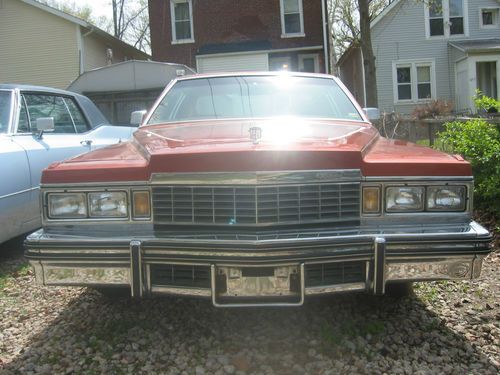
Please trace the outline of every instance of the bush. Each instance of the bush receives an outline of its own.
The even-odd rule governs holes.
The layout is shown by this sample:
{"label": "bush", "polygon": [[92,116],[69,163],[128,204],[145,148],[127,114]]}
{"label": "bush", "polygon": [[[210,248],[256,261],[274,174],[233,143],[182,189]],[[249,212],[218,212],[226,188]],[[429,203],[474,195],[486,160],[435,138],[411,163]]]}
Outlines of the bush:
{"label": "bush", "polygon": [[496,214],[500,213],[500,132],[497,127],[480,118],[476,118],[463,122],[455,121],[444,124],[445,131],[439,133],[440,141],[455,153],[459,153],[467,160],[471,163],[475,179],[475,201],[477,206],[489,210]]}
{"label": "bush", "polygon": [[414,110],[412,114],[416,119],[434,118],[440,116],[445,116],[450,114],[453,108],[452,102],[447,101],[440,99],[436,99],[438,100],[433,100],[421,105],[417,106]]}
{"label": "bush", "polygon": [[476,107],[479,112],[490,113],[498,113],[500,110],[500,102],[496,99],[483,95],[481,91],[480,90],[476,90],[476,94],[474,97],[474,103]]}

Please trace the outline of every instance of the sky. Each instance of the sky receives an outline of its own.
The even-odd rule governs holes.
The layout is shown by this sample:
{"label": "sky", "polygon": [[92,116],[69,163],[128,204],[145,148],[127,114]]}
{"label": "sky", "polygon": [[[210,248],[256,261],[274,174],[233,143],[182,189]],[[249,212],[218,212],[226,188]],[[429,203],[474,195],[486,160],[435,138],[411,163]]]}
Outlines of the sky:
{"label": "sky", "polygon": [[88,5],[92,8],[94,17],[95,17],[105,16],[112,20],[112,10],[111,1],[109,0],[79,0],[78,3],[80,5]]}

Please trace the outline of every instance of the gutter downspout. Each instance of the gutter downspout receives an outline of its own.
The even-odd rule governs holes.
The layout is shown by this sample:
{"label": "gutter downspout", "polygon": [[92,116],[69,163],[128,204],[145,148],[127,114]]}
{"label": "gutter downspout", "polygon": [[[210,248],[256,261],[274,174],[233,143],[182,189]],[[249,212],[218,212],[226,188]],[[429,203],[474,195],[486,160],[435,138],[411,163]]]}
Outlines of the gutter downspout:
{"label": "gutter downspout", "polygon": [[78,24],[77,29],[77,33],[79,53],[80,54],[79,59],[80,65],[79,69],[79,73],[80,75],[84,73],[85,71],[85,43],[84,38],[85,38],[94,32],[95,30],[94,26],[90,26],[88,31],[82,35],[82,28]]}
{"label": "gutter downspout", "polygon": [[76,28],[77,48],[79,56],[78,57],[78,61],[79,65],[78,70],[80,76],[84,71],[84,44],[80,25],[77,25]]}
{"label": "gutter downspout", "polygon": [[325,4],[327,0],[320,0],[322,4],[322,10],[323,32],[323,39],[324,57],[325,69],[325,73],[329,74],[329,61],[328,44],[327,35],[328,37],[329,33],[327,33],[328,21],[326,18],[326,11]]}
{"label": "gutter downspout", "polygon": [[363,89],[363,106],[366,107],[367,100],[366,95],[366,83],[364,67],[364,58],[362,49],[359,46],[361,58],[361,65]]}

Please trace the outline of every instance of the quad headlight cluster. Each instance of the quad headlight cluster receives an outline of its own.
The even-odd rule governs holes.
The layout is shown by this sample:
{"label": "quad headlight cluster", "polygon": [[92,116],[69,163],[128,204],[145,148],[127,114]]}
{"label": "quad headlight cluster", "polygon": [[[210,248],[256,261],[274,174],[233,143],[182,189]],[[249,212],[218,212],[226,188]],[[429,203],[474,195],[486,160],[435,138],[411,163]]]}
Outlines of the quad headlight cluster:
{"label": "quad headlight cluster", "polygon": [[460,212],[466,210],[467,187],[459,185],[451,185],[413,186],[406,185],[402,186],[386,186],[383,188],[380,186],[369,186],[363,187],[363,214],[380,214],[382,207],[385,212],[392,213],[417,212]]}
{"label": "quad headlight cluster", "polygon": [[90,192],[67,192],[47,193],[46,197],[47,213],[47,217],[54,220],[61,219],[126,219],[130,217],[137,220],[150,218],[151,212],[150,196],[149,191],[92,191]]}

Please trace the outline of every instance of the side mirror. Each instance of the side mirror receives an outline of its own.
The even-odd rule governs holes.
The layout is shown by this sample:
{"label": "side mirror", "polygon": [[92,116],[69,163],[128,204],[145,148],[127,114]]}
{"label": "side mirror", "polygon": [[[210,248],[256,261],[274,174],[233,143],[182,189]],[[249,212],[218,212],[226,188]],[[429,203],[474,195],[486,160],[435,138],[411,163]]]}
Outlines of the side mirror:
{"label": "side mirror", "polygon": [[380,118],[380,110],[377,108],[363,108],[364,111],[367,117],[370,121],[375,120],[379,120]]}
{"label": "side mirror", "polygon": [[49,132],[54,131],[55,127],[54,122],[54,118],[52,117],[41,117],[36,119],[36,128],[38,132]]}
{"label": "side mirror", "polygon": [[138,110],[140,111],[135,111],[131,113],[130,122],[131,125],[135,126],[139,126],[142,122],[147,111],[145,110]]}
{"label": "side mirror", "polygon": [[54,122],[54,118],[52,117],[41,117],[36,119],[36,128],[38,133],[37,136],[38,139],[42,139],[43,137],[44,132],[53,132],[55,128]]}

